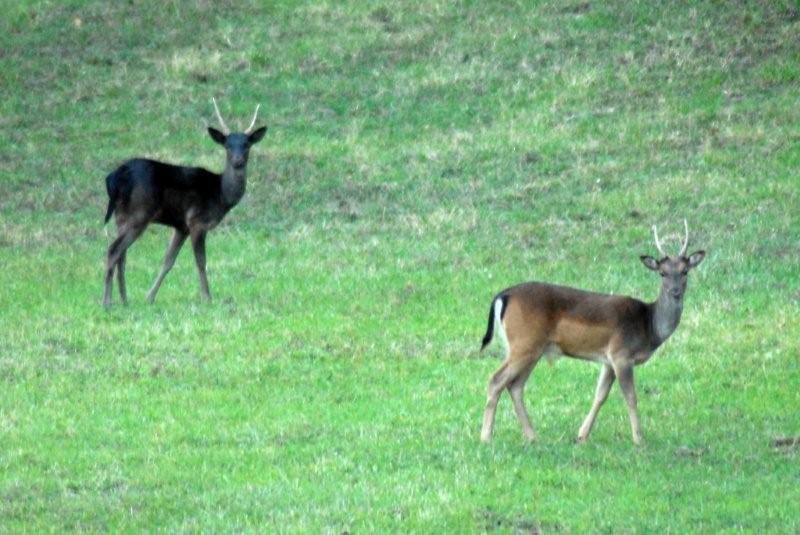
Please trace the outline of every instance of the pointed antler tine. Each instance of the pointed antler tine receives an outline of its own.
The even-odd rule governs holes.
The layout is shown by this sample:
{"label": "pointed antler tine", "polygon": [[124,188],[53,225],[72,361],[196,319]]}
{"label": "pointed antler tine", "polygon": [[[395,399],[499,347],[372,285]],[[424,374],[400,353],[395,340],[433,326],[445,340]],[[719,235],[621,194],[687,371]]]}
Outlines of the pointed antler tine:
{"label": "pointed antler tine", "polygon": [[259,103],[256,107],[252,120],[250,124],[244,132],[246,134],[250,134],[252,131],[255,125],[257,118],[260,106],[260,104]]}
{"label": "pointed antler tine", "polygon": [[684,219],[685,235],[681,248],[679,255],[679,256],[683,256],[686,254],[688,247],[689,234],[688,231],[688,224],[686,219]]}
{"label": "pointed antler tine", "polygon": [[653,225],[652,228],[654,235],[655,242],[657,249],[661,255],[665,257],[668,256],[663,250],[658,236],[657,229],[656,225]]}
{"label": "pointed antler tine", "polygon": [[216,115],[221,127],[224,134],[227,135],[230,133],[230,130],[225,123],[221,115],[215,99],[212,95],[212,101],[215,111]]}

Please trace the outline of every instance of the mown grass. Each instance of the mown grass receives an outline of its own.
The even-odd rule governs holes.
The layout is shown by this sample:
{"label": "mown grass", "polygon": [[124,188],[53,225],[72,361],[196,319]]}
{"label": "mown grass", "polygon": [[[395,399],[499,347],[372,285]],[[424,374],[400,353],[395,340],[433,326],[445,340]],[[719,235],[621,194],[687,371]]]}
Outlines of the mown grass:
{"label": "mown grass", "polygon": [[[0,31],[0,125],[5,134],[0,159],[0,530],[37,531],[537,532],[798,531],[798,449],[771,447],[773,438],[800,435],[799,199],[800,135],[800,6],[795,2],[716,4],[600,2],[392,2],[26,2],[4,6]],[[477,443],[487,380],[500,361],[477,353],[491,295],[511,283],[536,279],[653,299],[658,284],[636,258],[653,250],[649,225],[676,232],[687,217],[694,246],[707,249],[709,257],[691,278],[683,321],[675,335],[637,375],[645,446],[631,446],[624,403],[615,387],[588,445],[572,441],[592,399],[596,368],[565,358],[535,371],[526,396],[541,442],[525,445],[507,399],[502,400],[493,444]],[[128,262],[130,306],[100,309],[102,261],[114,230],[100,225],[106,202],[103,178],[121,159],[139,155],[220,169],[223,156],[203,132],[215,94],[227,116],[244,118],[259,101],[270,131],[251,156],[248,194],[209,240],[209,273],[214,302],[201,304],[191,255],[184,251],[153,306],[144,305],[145,291],[158,269],[169,232],[155,226],[132,248]]]}

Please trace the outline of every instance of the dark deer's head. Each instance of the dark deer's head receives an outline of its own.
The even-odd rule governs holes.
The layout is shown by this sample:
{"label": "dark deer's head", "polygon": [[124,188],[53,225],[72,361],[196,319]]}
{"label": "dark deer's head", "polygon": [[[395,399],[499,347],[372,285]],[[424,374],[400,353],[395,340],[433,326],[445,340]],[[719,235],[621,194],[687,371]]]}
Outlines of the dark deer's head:
{"label": "dark deer's head", "polygon": [[254,130],[260,105],[257,106],[254,115],[250,124],[243,132],[231,132],[222,118],[214,98],[212,98],[216,114],[221,127],[222,131],[216,129],[212,127],[208,127],[209,134],[215,142],[225,147],[227,159],[227,164],[234,169],[242,169],[246,168],[250,147],[262,139],[267,130],[267,127],[261,127]]}
{"label": "dark deer's head", "polygon": [[689,270],[700,264],[704,258],[705,251],[699,250],[686,257],[688,243],[688,224],[684,219],[685,234],[680,251],[675,257],[665,253],[659,240],[656,226],[654,224],[653,229],[656,246],[662,257],[659,261],[649,255],[640,256],[642,262],[648,269],[658,272],[662,278],[662,293],[671,297],[677,301],[682,300],[686,287]]}

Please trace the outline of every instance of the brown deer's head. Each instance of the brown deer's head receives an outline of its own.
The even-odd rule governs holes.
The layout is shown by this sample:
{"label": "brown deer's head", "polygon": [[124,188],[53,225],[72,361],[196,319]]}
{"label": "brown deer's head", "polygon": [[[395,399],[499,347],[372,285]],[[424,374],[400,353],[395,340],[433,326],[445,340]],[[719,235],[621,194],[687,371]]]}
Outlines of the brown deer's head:
{"label": "brown deer's head", "polygon": [[648,269],[658,272],[662,278],[662,294],[667,295],[678,301],[682,300],[686,287],[689,270],[699,265],[705,257],[705,251],[701,250],[695,252],[687,257],[686,255],[688,244],[688,224],[684,219],[685,235],[679,253],[675,256],[665,253],[660,242],[656,226],[653,226],[654,237],[657,248],[662,257],[659,261],[647,254],[640,257],[642,262]]}

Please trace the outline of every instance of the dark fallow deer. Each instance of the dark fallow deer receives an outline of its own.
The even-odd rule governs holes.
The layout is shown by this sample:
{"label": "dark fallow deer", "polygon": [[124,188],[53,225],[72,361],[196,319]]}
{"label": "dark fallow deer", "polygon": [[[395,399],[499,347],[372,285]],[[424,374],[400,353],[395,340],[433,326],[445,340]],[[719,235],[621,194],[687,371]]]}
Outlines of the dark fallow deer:
{"label": "dark fallow deer", "polygon": [[688,226],[684,220],[685,236],[679,253],[674,256],[664,253],[655,225],[653,229],[656,246],[662,258],[658,260],[650,256],[641,256],[642,264],[662,277],[660,294],[654,303],[645,303],[635,298],[589,292],[572,288],[536,282],[526,283],[506,289],[495,296],[490,307],[488,325],[481,350],[491,343],[495,322],[508,347],[506,359],[490,379],[481,434],[481,441],[490,442],[497,404],[502,391],[508,389],[525,438],[529,441],[537,440],[523,400],[524,385],[543,354],[562,354],[570,357],[597,362],[602,365],[592,407],[579,430],[577,439],[580,443],[588,438],[597,414],[607,397],[614,380],[618,380],[627,404],[634,443],[638,445],[642,439],[638,414],[633,368],[647,361],[677,328],[680,321],[689,270],[699,265],[705,257],[705,251],[697,251],[687,257]]}
{"label": "dark fallow deer", "polygon": [[109,200],[105,222],[114,214],[119,235],[108,248],[106,263],[103,307],[111,307],[114,271],[116,267],[121,302],[126,303],[125,269],[126,251],[152,221],[175,229],[166,253],[162,267],[146,299],[152,303],[164,278],[171,269],[186,238],[190,236],[199,274],[201,296],[207,300],[211,298],[207,280],[205,244],[207,232],[216,227],[229,211],[238,204],[245,192],[249,148],[263,138],[267,127],[255,128],[258,112],[257,106],[250,125],[242,132],[230,132],[220,114],[216,101],[212,99],[216,115],[223,131],[208,126],[208,133],[215,142],[226,148],[226,165],[222,174],[213,173],[203,168],[180,166],[139,158],[127,161],[106,177],[106,184]]}

